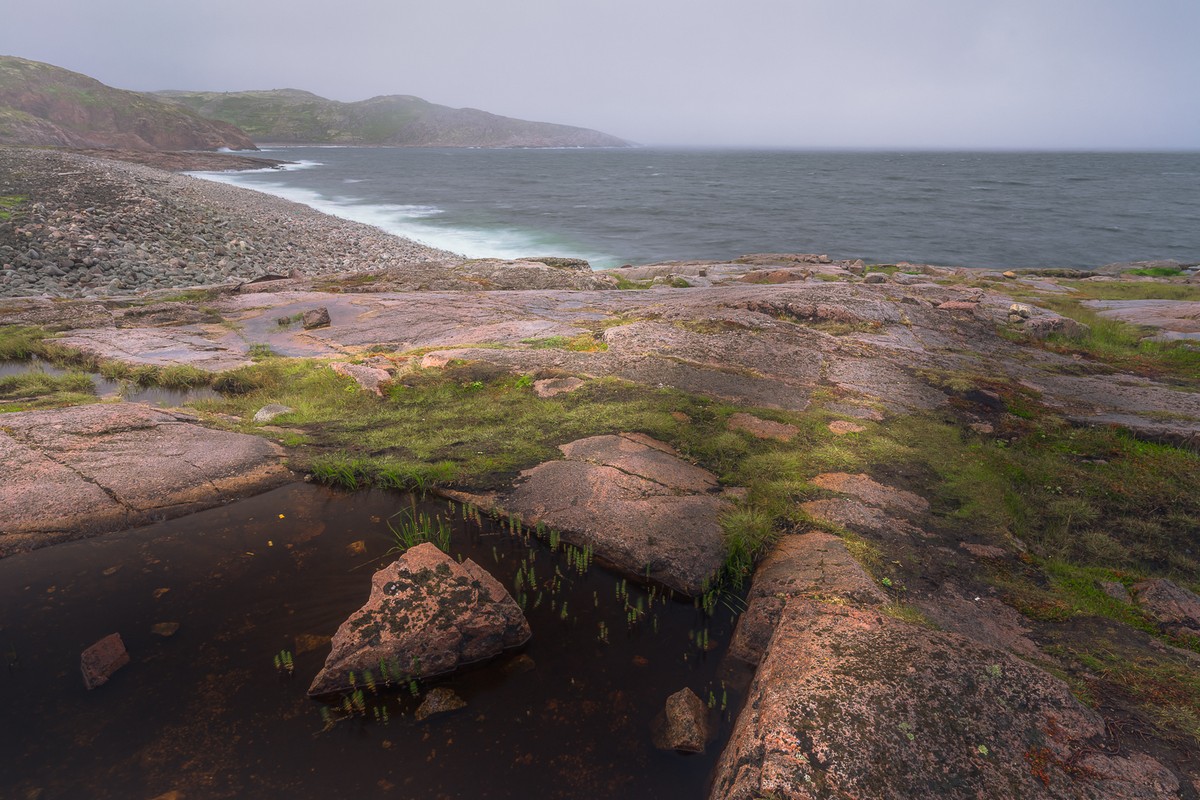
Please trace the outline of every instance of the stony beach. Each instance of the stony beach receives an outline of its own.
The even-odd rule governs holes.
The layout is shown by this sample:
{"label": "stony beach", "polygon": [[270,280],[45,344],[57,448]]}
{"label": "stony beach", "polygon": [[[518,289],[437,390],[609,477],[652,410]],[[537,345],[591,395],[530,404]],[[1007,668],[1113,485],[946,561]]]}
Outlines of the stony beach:
{"label": "stony beach", "polygon": [[[334,272],[462,260],[453,254],[394,237],[373,227],[331,217],[290,201],[148,166],[64,151],[0,147],[0,197],[20,198],[18,210],[8,220],[0,213],[0,296],[52,295],[70,297],[127,294],[146,289],[165,289],[252,279],[267,273],[310,276]],[[153,162],[174,168],[213,168],[213,154],[198,154],[183,160],[172,154],[155,158]],[[262,168],[264,161],[216,160],[216,163]]]}

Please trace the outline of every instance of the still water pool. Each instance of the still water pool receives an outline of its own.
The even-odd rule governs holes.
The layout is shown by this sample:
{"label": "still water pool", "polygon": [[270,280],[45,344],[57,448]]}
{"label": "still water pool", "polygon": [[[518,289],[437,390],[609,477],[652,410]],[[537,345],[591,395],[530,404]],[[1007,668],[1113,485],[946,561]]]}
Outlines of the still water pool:
{"label": "still water pool", "polygon": [[[533,560],[536,587],[523,586],[533,639],[485,666],[416,687],[368,694],[367,713],[343,716],[335,704],[310,700],[305,691],[329,652],[328,636],[368,598],[371,573],[395,558],[389,522],[412,502],[406,495],[377,491],[349,494],[301,483],[180,519],[0,559],[0,797],[75,798],[201,798],[536,798],[701,798],[750,674],[746,667],[724,656],[738,599],[724,598],[708,614],[691,601],[663,599],[659,590],[635,585],[598,566],[574,572],[560,545],[512,533],[505,525],[430,501],[419,508],[451,519],[453,555],[472,558],[513,591],[518,569]],[[685,686],[709,702],[716,735],[704,754],[688,756],[654,749],[650,729],[667,696]],[[79,669],[79,652],[114,631],[120,633],[133,660],[102,686],[86,692]],[[467,701],[466,709],[417,723],[412,711],[434,685],[450,687]],[[277,670],[273,658],[285,650],[294,657],[294,673]],[[160,623],[179,624],[170,637],[153,632]]]}

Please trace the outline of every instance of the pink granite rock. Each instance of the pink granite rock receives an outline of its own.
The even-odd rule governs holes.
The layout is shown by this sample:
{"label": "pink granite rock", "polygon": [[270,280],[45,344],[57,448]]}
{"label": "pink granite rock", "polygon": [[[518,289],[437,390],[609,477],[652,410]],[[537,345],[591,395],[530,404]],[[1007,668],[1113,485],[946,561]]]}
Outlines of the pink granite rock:
{"label": "pink granite rock", "polygon": [[349,674],[372,670],[379,681],[431,677],[498,655],[504,649],[519,646],[530,638],[530,628],[517,604],[497,580],[469,559],[460,564],[429,542],[409,549],[397,561],[374,574],[368,602],[345,621],[333,637],[331,654],[309,688],[309,695],[323,695],[354,688]]}

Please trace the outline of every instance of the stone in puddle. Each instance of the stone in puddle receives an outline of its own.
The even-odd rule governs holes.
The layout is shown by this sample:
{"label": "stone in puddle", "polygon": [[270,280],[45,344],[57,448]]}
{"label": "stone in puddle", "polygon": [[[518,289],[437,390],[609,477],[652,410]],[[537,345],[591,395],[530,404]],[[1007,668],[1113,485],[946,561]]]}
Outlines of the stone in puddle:
{"label": "stone in puddle", "polygon": [[451,689],[440,687],[431,690],[416,711],[414,715],[417,721],[422,721],[434,715],[446,713],[466,707],[467,703]]}
{"label": "stone in puddle", "polygon": [[351,689],[350,672],[360,674],[369,669],[380,676],[382,662],[392,678],[423,678],[449,672],[459,667],[496,656],[505,649],[519,646],[530,638],[530,628],[519,607],[499,582],[471,560],[457,562],[428,542],[410,549],[395,562],[374,574],[369,601],[345,621],[334,636],[331,654],[308,690],[313,697]]}
{"label": "stone in puddle", "polygon": [[119,633],[113,633],[100,640],[85,650],[81,656],[81,669],[86,689],[90,690],[106,683],[111,675],[131,661]]}
{"label": "stone in puddle", "polygon": [[302,319],[303,328],[307,330],[328,326],[332,323],[327,307],[320,307],[303,312]]}
{"label": "stone in puddle", "polygon": [[707,709],[702,701],[691,689],[685,688],[668,697],[662,717],[656,721],[654,743],[659,749],[693,753],[702,752],[708,737]]}
{"label": "stone in puddle", "polygon": [[151,629],[152,633],[164,637],[171,637],[177,632],[180,627],[180,623],[176,622],[160,622],[153,625]]}

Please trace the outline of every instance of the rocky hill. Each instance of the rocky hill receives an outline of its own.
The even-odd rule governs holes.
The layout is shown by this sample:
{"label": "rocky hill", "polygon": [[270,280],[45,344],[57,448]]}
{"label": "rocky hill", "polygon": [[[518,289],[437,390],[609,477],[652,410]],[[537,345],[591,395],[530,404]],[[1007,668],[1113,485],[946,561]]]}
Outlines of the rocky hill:
{"label": "rocky hill", "polygon": [[154,95],[170,107],[184,107],[208,117],[236,125],[258,142],[445,147],[622,147],[630,144],[609,134],[583,128],[513,119],[470,108],[454,109],[407,95],[382,96],[351,103],[336,102],[305,91],[287,89],[228,93],[168,91]]}
{"label": "rocky hill", "polygon": [[159,103],[143,94],[112,88],[84,75],[47,64],[9,56],[0,56],[0,143],[78,147],[123,148],[137,150],[176,150],[255,149],[251,139],[229,123],[207,120],[184,106]]}

